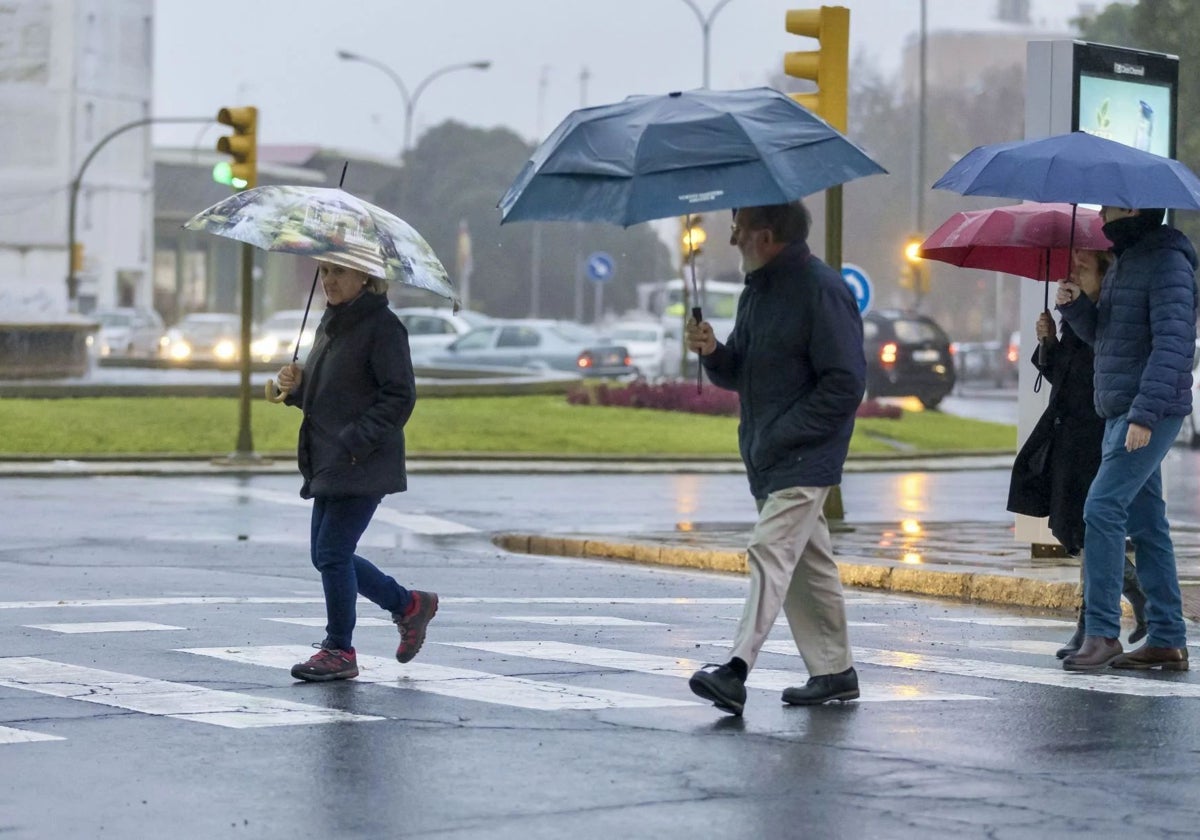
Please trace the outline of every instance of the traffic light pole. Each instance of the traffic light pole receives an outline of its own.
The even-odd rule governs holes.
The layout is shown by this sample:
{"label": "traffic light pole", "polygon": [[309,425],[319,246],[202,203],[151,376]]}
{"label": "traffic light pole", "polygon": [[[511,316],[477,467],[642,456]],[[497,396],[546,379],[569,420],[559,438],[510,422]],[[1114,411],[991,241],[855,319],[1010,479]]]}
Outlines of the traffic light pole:
{"label": "traffic light pole", "polygon": [[241,257],[241,324],[239,372],[240,376],[239,399],[239,422],[236,452],[233,456],[234,460],[258,460],[253,451],[250,417],[251,408],[250,391],[251,354],[249,350],[251,343],[251,318],[247,315],[253,311],[253,287],[254,247],[243,242]]}
{"label": "traffic light pole", "polygon": [[163,123],[212,123],[216,121],[210,117],[152,117],[129,122],[118,127],[102,138],[89,152],[82,162],[77,173],[70,183],[69,200],[67,249],[68,269],[66,278],[69,308],[74,312],[77,308],[78,280],[76,276],[75,252],[77,243],[76,234],[76,227],[78,196],[86,169],[102,148],[114,138],[127,131],[150,124]]}

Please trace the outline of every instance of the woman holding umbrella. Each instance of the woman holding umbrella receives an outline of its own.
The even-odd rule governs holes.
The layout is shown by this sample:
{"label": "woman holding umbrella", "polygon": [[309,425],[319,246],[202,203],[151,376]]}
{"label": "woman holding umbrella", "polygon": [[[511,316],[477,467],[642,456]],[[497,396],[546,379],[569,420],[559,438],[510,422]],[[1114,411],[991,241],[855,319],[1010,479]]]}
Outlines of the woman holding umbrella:
{"label": "woman holding umbrella", "polygon": [[357,545],[384,495],[406,490],[404,427],[415,405],[415,381],[405,328],[387,306],[387,282],[362,271],[323,261],[318,271],[327,304],[304,368],[292,362],[279,371],[277,381],[287,404],[301,408],[304,415],[299,434],[298,463],[303,477],[302,498],[313,499],[310,545],[312,563],[321,574],[327,613],[326,636],[315,655],[291,668],[292,677],[310,682],[353,678],[359,675],[352,638],[356,620],[356,600],[360,594],[391,613],[402,637],[395,656],[402,663],[412,660],[424,642],[427,625],[438,610],[437,594],[406,589],[356,553]]}
{"label": "woman holding umbrella", "polygon": [[[1052,384],[1048,405],[1014,461],[1007,508],[1011,512],[1038,517],[1048,516],[1049,529],[1070,556],[1080,556],[1082,581],[1084,532],[1083,502],[1099,468],[1105,422],[1094,409],[1094,359],[1091,347],[1080,339],[1068,324],[1063,322],[1061,340],[1056,334],[1054,320],[1048,311],[1041,312],[1035,328],[1039,346],[1031,359],[1041,375]],[[1093,302],[1099,299],[1101,280],[1114,259],[1109,251],[1074,249],[1070,277]],[[1129,640],[1134,644],[1146,635],[1145,600],[1133,564],[1126,557],[1123,594],[1132,604],[1137,625]],[[1084,636],[1084,607],[1081,603],[1074,635],[1056,654],[1059,660],[1079,650]]]}

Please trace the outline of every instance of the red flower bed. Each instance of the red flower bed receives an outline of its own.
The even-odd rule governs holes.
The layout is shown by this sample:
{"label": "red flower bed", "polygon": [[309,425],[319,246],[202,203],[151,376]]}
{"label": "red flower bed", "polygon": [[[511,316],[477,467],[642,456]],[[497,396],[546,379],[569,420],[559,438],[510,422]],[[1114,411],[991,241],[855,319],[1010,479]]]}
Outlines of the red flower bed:
{"label": "red flower bed", "polygon": [[[653,409],[724,416],[739,416],[739,400],[736,393],[705,383],[699,394],[694,381],[653,384],[637,380],[627,385],[613,386],[603,383],[582,383],[571,388],[567,395],[568,403],[578,405],[595,405]],[[880,403],[874,400],[866,400],[860,406],[856,416],[899,419],[903,413],[899,407]]]}

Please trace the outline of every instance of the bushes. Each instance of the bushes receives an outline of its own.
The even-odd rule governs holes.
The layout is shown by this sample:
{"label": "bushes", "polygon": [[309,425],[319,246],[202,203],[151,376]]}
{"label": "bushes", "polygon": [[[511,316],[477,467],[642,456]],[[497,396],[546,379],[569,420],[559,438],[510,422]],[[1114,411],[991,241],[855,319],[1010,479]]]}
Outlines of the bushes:
{"label": "bushes", "polygon": [[[567,394],[568,403],[575,405],[593,405],[651,409],[723,416],[739,416],[739,399],[736,393],[705,383],[699,394],[695,382],[671,382],[652,384],[642,381],[635,381],[626,385],[611,385],[606,383],[584,382],[572,387]],[[902,411],[898,406],[882,404],[876,400],[866,400],[859,406],[857,417],[900,419]]]}

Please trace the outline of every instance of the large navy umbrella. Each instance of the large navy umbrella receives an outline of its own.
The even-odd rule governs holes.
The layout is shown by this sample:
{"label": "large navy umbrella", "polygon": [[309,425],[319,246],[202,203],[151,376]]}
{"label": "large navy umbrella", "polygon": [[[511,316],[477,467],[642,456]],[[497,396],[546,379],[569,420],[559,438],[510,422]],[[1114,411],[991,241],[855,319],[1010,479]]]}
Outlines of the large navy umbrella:
{"label": "large navy umbrella", "polygon": [[887,172],[833,127],[780,92],[764,87],[732,91],[697,90],[653,96],[632,96],[619,103],[574,110],[535,151],[499,203],[502,223],[529,220],[601,221],[626,226],[649,220],[738,207],[786,203],[866,175]]}
{"label": "large navy umbrella", "polygon": [[956,163],[933,184],[933,188],[950,190],[965,195],[981,195],[1046,202],[1094,204],[1126,208],[1173,208],[1200,209],[1200,180],[1181,162],[1083,132],[1074,132],[1044,138],[986,145],[975,148]]}

